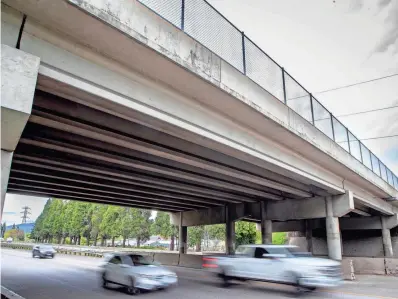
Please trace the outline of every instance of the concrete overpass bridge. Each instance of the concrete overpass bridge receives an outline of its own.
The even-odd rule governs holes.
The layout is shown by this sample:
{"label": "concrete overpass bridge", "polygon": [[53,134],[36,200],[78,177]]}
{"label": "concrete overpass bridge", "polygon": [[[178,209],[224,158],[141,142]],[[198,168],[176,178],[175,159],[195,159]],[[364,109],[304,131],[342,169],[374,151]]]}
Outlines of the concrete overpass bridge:
{"label": "concrete overpass bridge", "polygon": [[[241,219],[259,222],[264,242],[270,242],[272,231],[300,231],[305,233],[308,248],[315,253],[341,259],[343,255],[382,256],[391,257],[398,252],[398,179],[390,170],[288,73],[204,1],[198,0],[172,0],[167,7],[156,1],[32,0],[2,0],[2,206],[6,192],[22,194],[39,195],[160,210],[171,212],[173,221],[180,226],[180,240],[186,240],[187,226],[204,224],[227,223],[228,253],[234,250],[234,221]],[[181,242],[180,252],[186,252],[186,242]]]}

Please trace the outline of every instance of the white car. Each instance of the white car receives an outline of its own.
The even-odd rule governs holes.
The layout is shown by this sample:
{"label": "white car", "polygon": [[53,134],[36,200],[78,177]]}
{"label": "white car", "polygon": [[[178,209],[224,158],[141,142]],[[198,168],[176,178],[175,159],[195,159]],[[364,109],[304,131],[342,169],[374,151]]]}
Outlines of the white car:
{"label": "white car", "polygon": [[327,288],[340,286],[342,282],[342,274],[340,262],[328,259],[311,257],[309,254],[300,253],[298,247],[286,245],[242,245],[237,248],[236,255],[228,256],[203,257],[203,267],[215,271],[223,280],[226,287],[231,280],[253,280],[295,285],[299,292],[313,290],[317,288]]}
{"label": "white car", "polygon": [[115,253],[106,255],[104,264],[102,266],[103,270],[102,275],[102,285],[106,288],[110,284],[115,284],[124,286],[129,294],[139,294],[141,290],[149,290],[164,289],[177,284],[178,282],[177,274],[161,266],[155,265],[147,261],[142,255],[130,253]]}

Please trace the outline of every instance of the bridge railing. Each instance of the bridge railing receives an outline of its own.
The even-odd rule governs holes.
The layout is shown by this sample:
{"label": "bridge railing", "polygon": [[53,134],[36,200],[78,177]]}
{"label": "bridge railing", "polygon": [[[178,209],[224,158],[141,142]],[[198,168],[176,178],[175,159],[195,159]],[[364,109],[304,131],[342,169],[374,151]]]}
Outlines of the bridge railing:
{"label": "bridge railing", "polygon": [[308,121],[322,132],[386,182],[398,190],[398,177],[383,163],[350,131],[308,91],[295,79],[233,24],[205,0],[138,0],[143,4],[160,16],[192,37],[255,82]]}

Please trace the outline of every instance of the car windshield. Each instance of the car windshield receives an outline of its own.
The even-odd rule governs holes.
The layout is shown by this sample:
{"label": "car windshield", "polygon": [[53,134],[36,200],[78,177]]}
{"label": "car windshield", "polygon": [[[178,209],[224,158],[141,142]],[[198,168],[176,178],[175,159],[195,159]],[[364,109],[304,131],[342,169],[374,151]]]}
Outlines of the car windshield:
{"label": "car windshield", "polygon": [[52,250],[53,249],[51,245],[40,245],[40,249],[47,250]]}
{"label": "car windshield", "polygon": [[302,252],[299,247],[270,247],[266,249],[269,253],[270,254],[274,254],[283,255],[287,257],[309,256]]}
{"label": "car windshield", "polygon": [[250,247],[243,246],[239,246],[236,251],[235,254],[238,255],[245,255],[250,256],[253,251],[254,250]]}
{"label": "car windshield", "polygon": [[130,258],[134,266],[146,266],[151,265],[151,263],[145,259],[142,255],[129,255],[128,257]]}

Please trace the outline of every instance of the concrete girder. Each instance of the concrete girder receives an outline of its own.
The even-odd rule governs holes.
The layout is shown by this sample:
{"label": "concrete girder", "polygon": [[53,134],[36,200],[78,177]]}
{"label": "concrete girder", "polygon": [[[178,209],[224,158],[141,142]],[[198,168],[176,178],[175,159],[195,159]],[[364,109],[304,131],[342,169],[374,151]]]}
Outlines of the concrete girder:
{"label": "concrete girder", "polygon": [[[16,170],[12,169],[12,179],[45,184],[50,185],[54,185],[77,188],[81,188],[78,186],[83,186],[82,188],[86,188],[84,185],[93,186],[98,186],[98,188],[93,190],[101,190],[100,188],[106,188],[106,190],[110,190],[115,189],[117,194],[126,194],[121,191],[126,191],[130,193],[128,194],[141,195],[161,196],[163,198],[169,198],[183,200],[187,204],[204,207],[209,206],[220,206],[224,204],[220,202],[214,202],[213,200],[189,196],[185,197],[182,195],[177,193],[171,192],[153,191],[152,189],[145,187],[141,189],[132,188],[125,185],[118,184],[110,181],[98,183],[80,176],[79,179],[70,179],[56,176],[37,174],[34,172]],[[15,173],[23,174],[23,177],[16,176]]]}
{"label": "concrete girder", "polygon": [[181,153],[177,153],[174,151],[142,141],[94,127],[81,123],[42,112],[47,118],[36,115],[32,115],[29,121],[35,123],[88,138],[94,139],[129,149],[146,153],[166,159],[196,167],[209,171],[266,187],[276,189],[284,192],[294,194],[303,197],[309,197],[313,194],[280,183],[252,175],[248,173],[236,170],[232,168],[220,165]]}
{"label": "concrete girder", "polygon": [[[313,198],[292,200],[288,199],[281,201],[268,201],[266,215],[267,220],[276,221],[281,221],[298,220],[324,218],[327,216],[325,205],[327,200],[323,197],[315,197]],[[184,225],[188,226],[205,225],[223,223],[225,219],[222,209],[218,208],[204,209],[194,211],[184,212]],[[236,220],[247,218],[254,219],[259,222],[261,221],[261,211],[260,202],[254,203],[230,204],[229,206],[231,219]],[[347,192],[346,194],[337,197],[336,203],[332,200],[331,212],[333,217],[340,217],[348,213],[353,210],[352,192]]]}
{"label": "concrete girder", "polygon": [[106,204],[119,205],[147,209],[155,209],[160,211],[175,212],[180,212],[185,210],[177,207],[167,207],[155,205],[144,205],[131,201],[117,200],[99,199],[95,197],[91,196],[85,196],[71,195],[67,193],[63,192],[59,193],[55,192],[49,192],[41,190],[28,190],[16,187],[9,187],[8,190],[9,193],[25,195],[31,196],[34,195],[45,197],[56,197],[64,199],[93,202],[95,203]]}
{"label": "concrete girder", "polygon": [[346,193],[341,195],[337,195],[333,196],[332,204],[333,206],[333,216],[336,217],[341,217],[347,214],[355,209],[354,205],[353,192],[349,190],[346,190]]}
{"label": "concrete girder", "polygon": [[20,142],[24,144],[28,144],[44,148],[50,149],[83,157],[90,158],[129,167],[132,168],[155,173],[159,175],[166,175],[174,178],[181,179],[221,188],[250,194],[255,196],[259,196],[265,198],[278,200],[282,199],[281,197],[265,192],[255,190],[225,182],[221,182],[207,178],[192,174],[188,174],[181,171],[174,170],[172,171],[166,168],[158,167],[142,162],[136,162],[126,158],[119,157],[109,154],[105,154],[99,151],[89,149],[77,146],[71,146],[67,147],[65,144],[61,144],[53,141],[40,138],[42,140],[32,140],[24,138],[21,138]]}
{"label": "concrete girder", "polygon": [[362,205],[368,207],[377,211],[384,215],[392,216],[393,215],[397,213],[398,213],[398,208],[397,208],[393,206],[388,202],[382,199],[373,197],[367,197],[369,198],[362,197],[354,193],[353,198],[354,196],[354,201],[358,202]]}
{"label": "concrete girder", "polygon": [[[44,109],[50,110],[66,117],[82,120],[87,123],[90,123],[111,129],[116,128],[120,133],[135,139],[146,140],[150,143],[155,144],[160,144],[165,147],[176,149],[179,153],[183,152],[196,157],[200,156],[205,160],[212,160],[217,162],[222,165],[227,165],[237,169],[257,175],[307,192],[326,196],[324,190],[319,190],[314,186],[309,186],[271,171],[267,171],[255,164],[249,163],[200,145],[185,140],[152,128],[125,119],[102,111],[52,94],[37,90],[35,94],[35,107],[40,107]],[[106,123],[99,121],[104,118],[108,119]]]}
{"label": "concrete girder", "polygon": [[[235,195],[214,190],[208,190],[206,189],[175,182],[154,178],[149,178],[143,175],[133,174],[112,170],[112,171],[99,167],[87,165],[80,163],[78,165],[35,157],[16,154],[14,161],[15,164],[21,164],[49,170],[89,177],[115,182],[136,186],[150,187],[153,189],[172,191],[183,194],[194,195],[198,197],[211,198],[216,201],[225,202],[238,203],[246,200],[246,198]],[[50,174],[44,174],[42,170],[40,173],[30,172],[28,173],[45,177],[57,178],[59,176],[53,176]],[[18,159],[25,159],[29,161],[22,161]],[[20,172],[25,172],[22,170],[17,170]],[[68,178],[62,177],[64,179]]]}
{"label": "concrete girder", "polygon": [[370,217],[371,215],[371,214],[362,210],[358,209],[354,209],[352,212],[359,215],[367,217]]}
{"label": "concrete girder", "polygon": [[143,161],[146,163],[153,165],[159,165],[164,168],[176,169],[188,173],[192,173],[204,177],[208,177],[211,179],[222,181],[242,186],[251,189],[269,193],[276,196],[296,198],[300,198],[299,196],[290,194],[283,194],[281,191],[258,185],[229,176],[209,171],[203,168],[200,168],[183,163],[160,157],[142,151],[138,151],[124,147],[101,141],[66,132],[36,124],[31,123],[24,133],[25,138],[37,139],[41,137],[46,139],[73,145],[89,145],[86,147],[93,149],[99,149],[103,152],[113,153],[118,156],[122,156],[137,161]]}
{"label": "concrete girder", "polygon": [[33,185],[23,184],[10,183],[9,186],[14,189],[18,188],[20,190],[27,190],[31,191],[38,190],[45,192],[55,193],[59,194],[61,193],[68,194],[71,196],[86,196],[95,198],[99,200],[104,199],[110,201],[110,200],[123,201],[135,203],[142,205],[143,207],[147,205],[148,210],[153,206],[164,207],[164,208],[169,207],[184,210],[192,209],[192,207],[187,207],[183,204],[174,202],[168,202],[162,201],[157,198],[154,198],[134,196],[125,197],[121,196],[114,196],[98,194],[91,192],[87,192],[86,190],[72,191],[68,189],[60,189]]}
{"label": "concrete girder", "polygon": [[[44,188],[44,189],[54,186],[58,187],[60,189],[51,188],[51,190],[66,190],[71,189],[92,191],[98,193],[108,194],[130,198],[145,198],[149,200],[155,199],[160,202],[171,203],[177,203],[183,207],[188,209],[191,208],[205,208],[213,205],[210,204],[197,203],[190,201],[186,198],[181,198],[177,196],[168,196],[160,193],[155,197],[147,197],[146,193],[139,195],[139,192],[133,192],[127,193],[111,191],[107,188],[106,190],[99,188],[94,188],[78,186],[43,181],[39,180],[35,180],[23,178],[10,177],[10,184],[15,184],[21,186],[40,186]],[[50,187],[43,187],[43,185],[49,185]],[[152,196],[157,194],[150,193]],[[34,183],[34,185],[30,184]]]}

